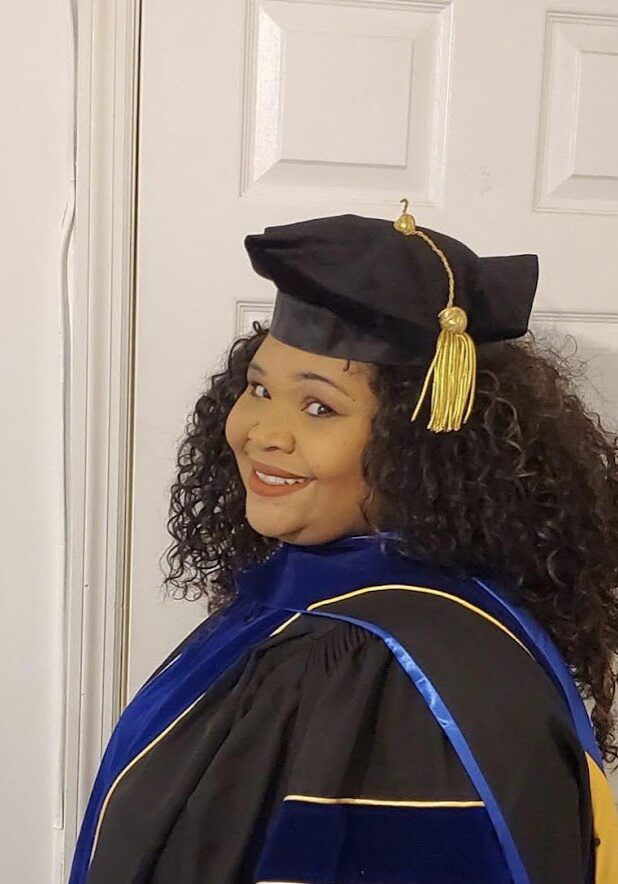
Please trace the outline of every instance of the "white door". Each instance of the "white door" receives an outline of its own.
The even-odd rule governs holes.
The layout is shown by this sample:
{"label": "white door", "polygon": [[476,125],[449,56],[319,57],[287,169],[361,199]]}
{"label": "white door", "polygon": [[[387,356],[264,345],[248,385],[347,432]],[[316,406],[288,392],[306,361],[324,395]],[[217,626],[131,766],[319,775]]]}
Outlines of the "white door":
{"label": "white door", "polygon": [[562,0],[559,14],[544,0],[302,0],[151,0],[143,4],[140,118],[135,460],[127,689],[129,699],[166,653],[205,615],[204,602],[161,601],[159,558],[169,542],[165,524],[176,449],[188,413],[234,336],[271,308],[274,288],[253,273],[243,246],[243,235],[276,224],[346,211],[395,219],[405,195],[419,223],[456,236],[482,255],[534,252],[541,256],[536,325],[574,333],[584,353],[594,355],[592,398],[607,415],[618,416],[618,113],[618,11],[615,0]]}

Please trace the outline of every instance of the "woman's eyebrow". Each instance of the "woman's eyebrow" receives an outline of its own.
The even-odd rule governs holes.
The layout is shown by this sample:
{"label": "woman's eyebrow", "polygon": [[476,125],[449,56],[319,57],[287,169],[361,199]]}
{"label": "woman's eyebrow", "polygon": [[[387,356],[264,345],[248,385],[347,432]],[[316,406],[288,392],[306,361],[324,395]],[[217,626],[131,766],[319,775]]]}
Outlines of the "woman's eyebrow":
{"label": "woman's eyebrow", "polygon": [[[329,378],[313,372],[300,372],[292,375],[292,379],[305,380],[318,380],[333,386],[345,395],[355,401],[355,398],[346,390],[334,381]],[[265,370],[255,362],[253,361],[248,364],[247,370],[252,369],[262,376],[266,375]]]}

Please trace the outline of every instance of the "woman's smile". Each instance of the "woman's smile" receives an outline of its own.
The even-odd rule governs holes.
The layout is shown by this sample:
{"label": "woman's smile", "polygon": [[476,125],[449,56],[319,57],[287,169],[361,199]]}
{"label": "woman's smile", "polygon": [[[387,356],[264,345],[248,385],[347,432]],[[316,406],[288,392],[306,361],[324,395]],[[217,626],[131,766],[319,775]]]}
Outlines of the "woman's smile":
{"label": "woman's smile", "polygon": [[289,479],[261,472],[252,468],[249,479],[249,488],[257,494],[270,497],[286,495],[305,487],[313,480],[309,478],[299,479]]}

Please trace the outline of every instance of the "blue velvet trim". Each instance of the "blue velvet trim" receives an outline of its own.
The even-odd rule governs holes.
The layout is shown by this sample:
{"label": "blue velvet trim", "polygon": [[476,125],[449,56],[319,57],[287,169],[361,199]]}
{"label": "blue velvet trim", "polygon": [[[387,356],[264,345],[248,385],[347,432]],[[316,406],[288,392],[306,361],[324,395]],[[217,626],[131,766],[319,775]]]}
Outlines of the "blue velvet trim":
{"label": "blue velvet trim", "polygon": [[421,668],[408,652],[390,633],[373,623],[350,616],[317,611],[303,611],[307,615],[325,617],[355,624],[380,637],[391,651],[396,659],[423,697],[429,709],[449,740],[472,781],[485,806],[500,844],[514,884],[530,884],[530,880],[516,845],[501,809],[464,735],[435,687]]}
{"label": "blue velvet trim", "polygon": [[123,712],[111,736],[100,764],[81,826],[72,861],[72,865],[68,884],[85,884],[101,810],[106,797],[116,778],[144,748],[212,685],[218,677],[238,659],[247,648],[261,641],[289,618],[285,611],[270,611],[245,625],[242,605],[209,636],[205,651],[203,647],[205,635],[201,636],[186,649],[178,659],[157,677],[147,681]]}
{"label": "blue velvet trim", "polygon": [[420,808],[335,804],[317,804],[287,799],[282,804],[268,833],[254,880],[262,881],[290,881],[317,884],[436,884],[511,884],[511,878],[490,821],[483,807],[461,808]]}

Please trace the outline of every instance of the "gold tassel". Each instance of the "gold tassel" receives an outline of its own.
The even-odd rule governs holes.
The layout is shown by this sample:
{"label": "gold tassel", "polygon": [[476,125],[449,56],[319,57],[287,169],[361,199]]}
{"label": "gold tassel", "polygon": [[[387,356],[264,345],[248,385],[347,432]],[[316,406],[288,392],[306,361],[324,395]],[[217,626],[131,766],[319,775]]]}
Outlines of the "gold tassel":
{"label": "gold tassel", "polygon": [[468,420],[473,406],[476,386],[476,349],[473,340],[466,331],[467,315],[463,309],[454,305],[454,274],[444,254],[427,234],[417,229],[413,216],[407,213],[408,199],[401,199],[404,206],[403,214],[394,222],[394,228],[405,235],[415,235],[421,237],[441,259],[449,280],[449,294],[447,306],[438,314],[440,329],[434,357],[426,375],[422,390],[410,421],[415,420],[422,406],[432,379],[433,383],[430,418],[427,428],[435,432],[457,431]]}
{"label": "gold tassel", "polygon": [[439,315],[441,330],[438,338],[435,355],[427,373],[419,399],[411,419],[415,420],[424,401],[432,376],[433,383],[430,420],[427,428],[435,432],[458,430],[468,420],[474,403],[476,374],[476,350],[472,339],[465,330],[468,318],[460,307],[450,306],[441,311]]}

